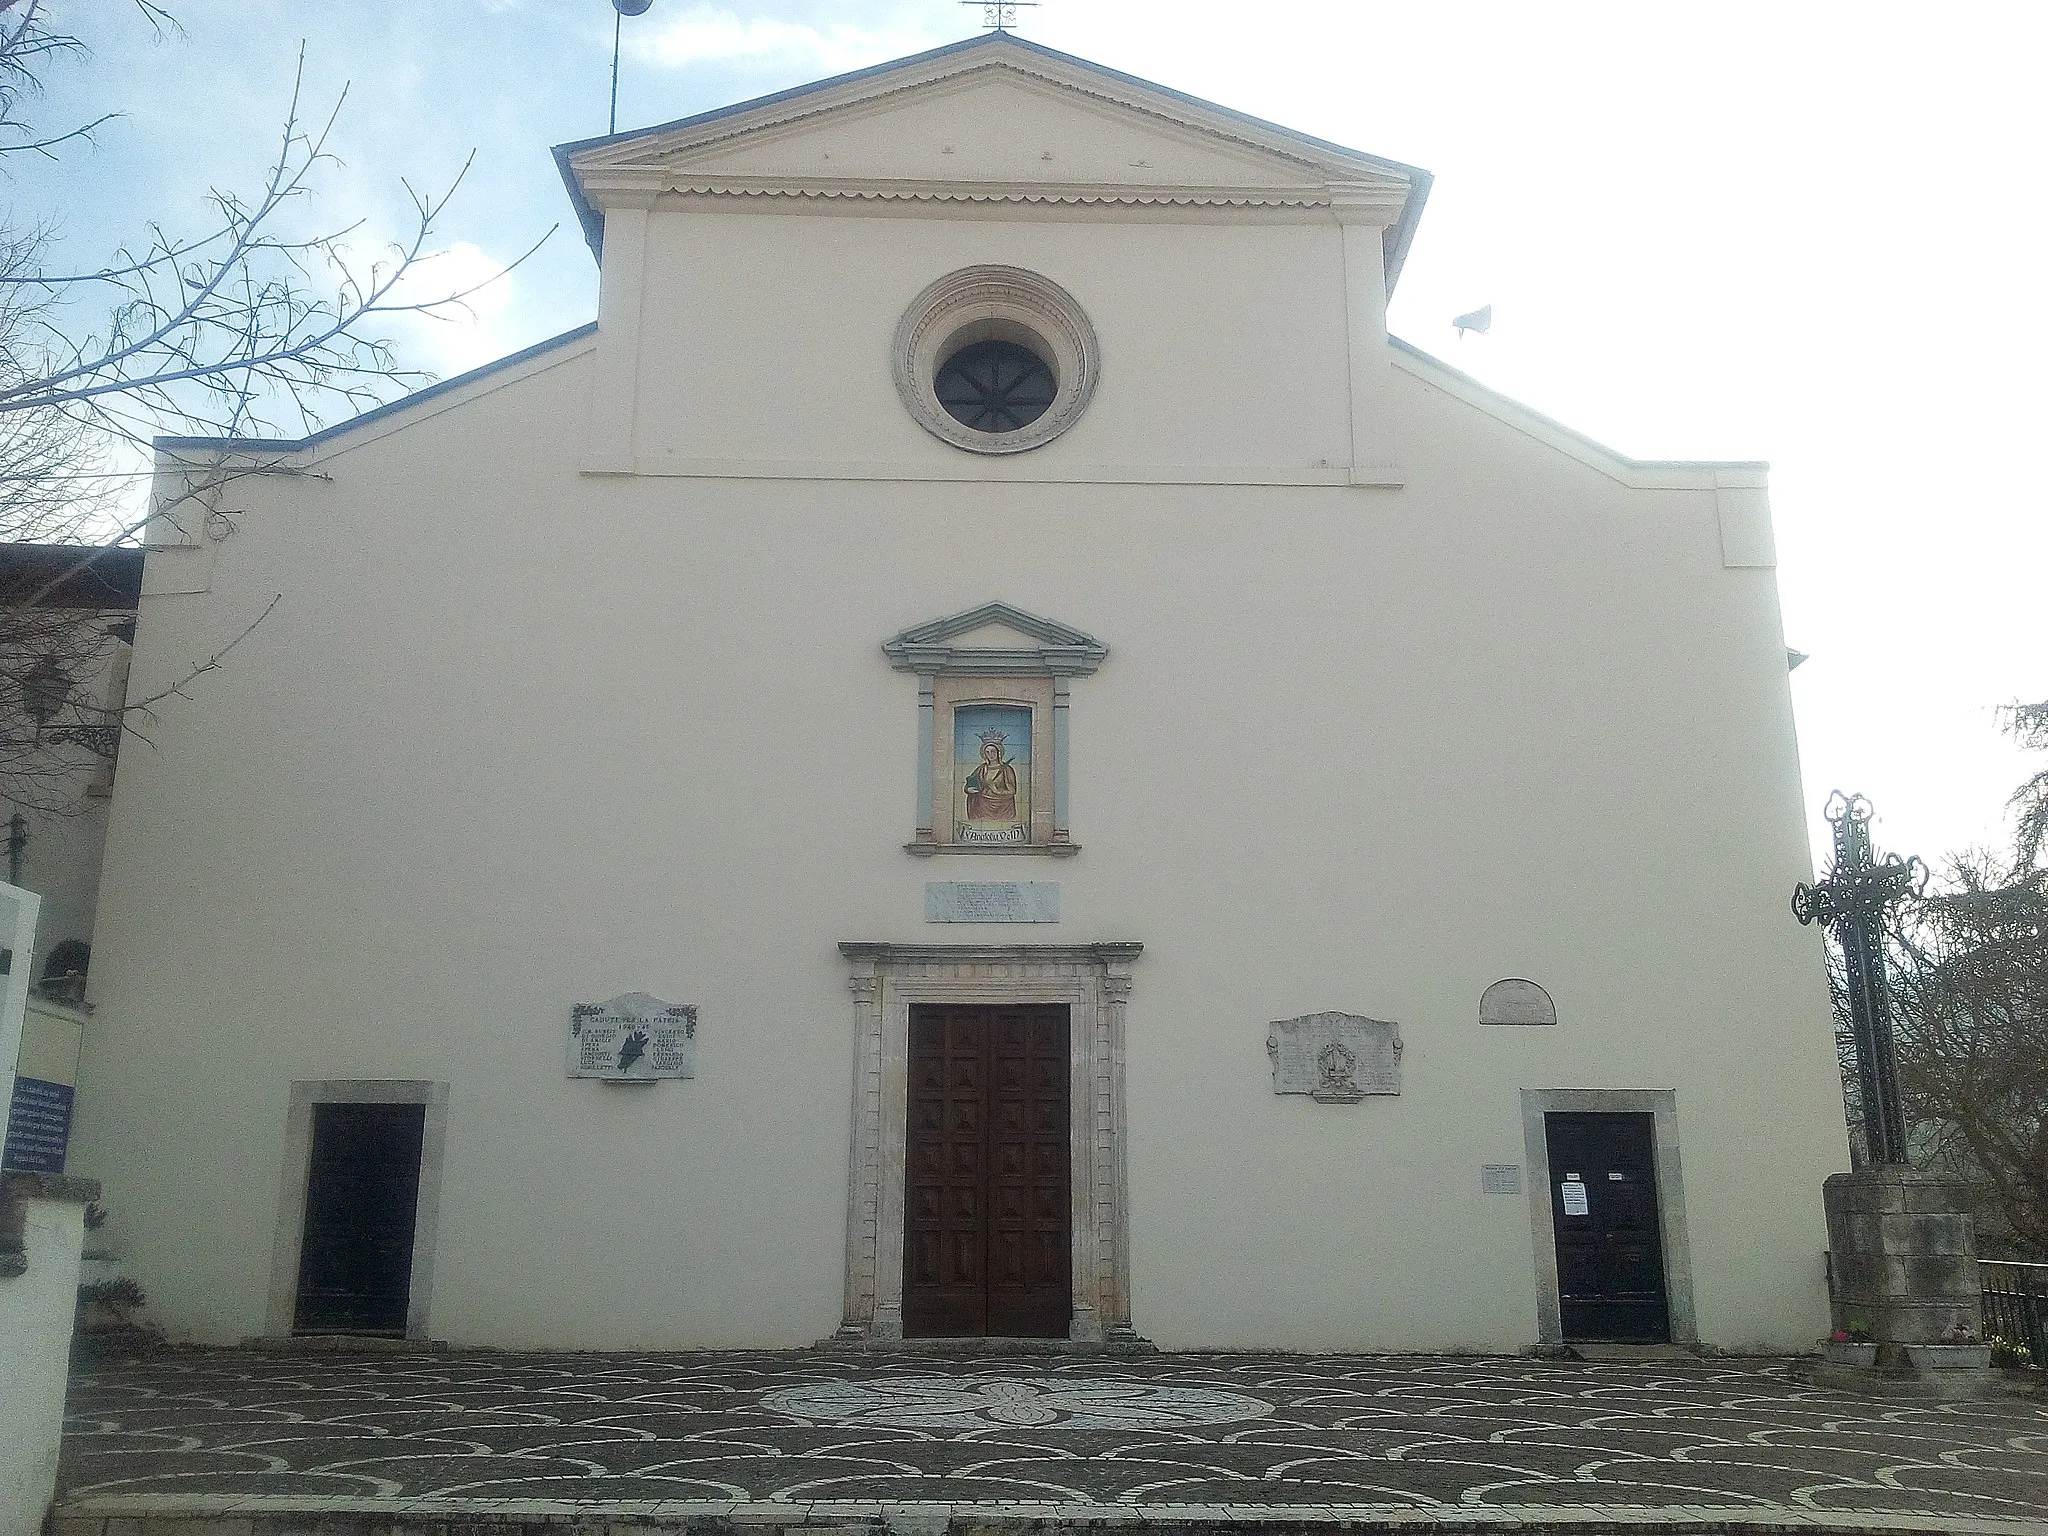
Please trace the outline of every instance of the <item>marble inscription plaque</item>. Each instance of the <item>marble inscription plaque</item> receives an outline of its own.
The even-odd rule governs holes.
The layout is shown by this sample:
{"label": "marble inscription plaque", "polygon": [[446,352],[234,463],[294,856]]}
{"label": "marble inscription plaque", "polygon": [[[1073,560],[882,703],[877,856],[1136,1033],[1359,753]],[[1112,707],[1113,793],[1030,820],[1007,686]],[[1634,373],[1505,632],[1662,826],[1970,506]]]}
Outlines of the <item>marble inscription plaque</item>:
{"label": "marble inscription plaque", "polygon": [[572,1005],[567,1055],[567,1077],[629,1082],[694,1077],[694,1046],[697,1023],[696,1006],[671,1004],[637,991],[604,1002]]}
{"label": "marble inscription plaque", "polygon": [[1267,1043],[1273,1074],[1273,1092],[1307,1094],[1321,1102],[1349,1103],[1371,1095],[1399,1095],[1399,1060],[1403,1048],[1397,1024],[1336,1012],[1325,1012],[1272,1023]]}
{"label": "marble inscription plaque", "polygon": [[928,882],[925,887],[926,922],[936,923],[1059,923],[1060,886],[1055,883],[1015,882]]}

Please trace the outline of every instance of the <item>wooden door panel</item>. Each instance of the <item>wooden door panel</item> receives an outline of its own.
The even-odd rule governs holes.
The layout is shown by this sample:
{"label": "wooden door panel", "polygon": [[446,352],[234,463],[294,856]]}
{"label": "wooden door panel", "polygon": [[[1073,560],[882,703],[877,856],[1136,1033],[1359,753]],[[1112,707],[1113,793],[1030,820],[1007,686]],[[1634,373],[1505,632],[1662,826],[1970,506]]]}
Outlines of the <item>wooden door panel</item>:
{"label": "wooden door panel", "polygon": [[[1567,1340],[1663,1342],[1671,1337],[1654,1161],[1654,1126],[1649,1114],[1547,1114],[1545,1130],[1551,1170],[1551,1190],[1563,1333]],[[1583,1191],[1566,1198],[1569,1184]]]}
{"label": "wooden door panel", "polygon": [[1069,1174],[1068,1011],[1062,1006],[918,1006],[911,1010],[906,1163],[904,1321],[909,1336],[1065,1336],[1071,1315]]}
{"label": "wooden door panel", "polygon": [[294,1332],[403,1336],[407,1321],[425,1109],[418,1104],[326,1103],[314,1106],[301,1251],[293,1322]]}
{"label": "wooden door panel", "polygon": [[939,1283],[943,1272],[940,1237],[937,1231],[929,1228],[921,1230],[914,1223],[906,1244],[905,1280],[906,1288],[931,1286]]}

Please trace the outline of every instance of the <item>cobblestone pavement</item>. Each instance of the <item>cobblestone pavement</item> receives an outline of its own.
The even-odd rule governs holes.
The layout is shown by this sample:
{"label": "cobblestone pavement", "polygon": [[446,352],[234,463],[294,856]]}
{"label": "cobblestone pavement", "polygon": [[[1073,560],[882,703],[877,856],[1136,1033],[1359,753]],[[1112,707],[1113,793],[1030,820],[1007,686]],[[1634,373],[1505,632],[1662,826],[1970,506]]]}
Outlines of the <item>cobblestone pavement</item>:
{"label": "cobblestone pavement", "polygon": [[858,1357],[824,1353],[625,1356],[476,1353],[335,1355],[177,1349],[100,1365],[73,1380],[61,1496],[80,1509],[126,1494],[377,1500],[871,1501],[881,1503],[1393,1509],[1417,1514],[1584,1507],[2032,1520],[2048,1513],[2048,1405],[2036,1400],[1957,1403],[1878,1401],[1803,1386],[1786,1362],[1591,1363],[1412,1357]]}

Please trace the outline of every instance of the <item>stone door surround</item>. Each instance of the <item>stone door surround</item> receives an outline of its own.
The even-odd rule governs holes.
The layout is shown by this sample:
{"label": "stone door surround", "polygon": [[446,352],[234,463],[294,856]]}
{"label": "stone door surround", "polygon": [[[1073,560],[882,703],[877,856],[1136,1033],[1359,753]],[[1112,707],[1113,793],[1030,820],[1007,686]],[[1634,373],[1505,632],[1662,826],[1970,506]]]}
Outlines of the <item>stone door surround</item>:
{"label": "stone door surround", "polygon": [[1066,1004],[1070,1012],[1072,1318],[1068,1338],[1088,1344],[1134,1339],[1129,1308],[1128,1221],[1124,1153],[1124,1030],[1132,967],[1143,946],[1135,941],[1081,945],[950,945],[843,942],[838,946],[850,965],[855,1031],[842,1339],[879,1344],[901,1342],[909,1009],[915,1003]]}
{"label": "stone door surround", "polygon": [[1548,1113],[1649,1114],[1653,1123],[1653,1150],[1671,1341],[1680,1346],[1698,1344],[1684,1185],[1681,1166],[1675,1090],[1663,1089],[1623,1090],[1597,1089],[1521,1089],[1520,1095],[1527,1166],[1531,1229],[1536,1262],[1538,1342],[1545,1346],[1565,1343],[1551,1195],[1552,1179],[1544,1117]]}
{"label": "stone door surround", "polygon": [[448,1110],[448,1083],[406,1080],[319,1080],[291,1082],[264,1337],[275,1340],[292,1338],[311,1153],[314,1105],[329,1103],[422,1104],[425,1108],[409,1299],[405,1338],[427,1338],[427,1319],[431,1303]]}

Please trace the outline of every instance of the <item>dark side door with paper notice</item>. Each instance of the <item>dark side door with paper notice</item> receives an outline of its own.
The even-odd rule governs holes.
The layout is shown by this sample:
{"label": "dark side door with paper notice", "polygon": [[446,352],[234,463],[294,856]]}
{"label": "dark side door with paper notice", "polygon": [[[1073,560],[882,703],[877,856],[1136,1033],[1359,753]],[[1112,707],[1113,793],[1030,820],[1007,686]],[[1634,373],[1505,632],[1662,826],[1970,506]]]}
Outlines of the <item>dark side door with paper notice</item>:
{"label": "dark side door with paper notice", "polygon": [[1655,1172],[1651,1114],[1555,1113],[1545,1115],[1563,1335],[1567,1341],[1653,1343],[1671,1339]]}
{"label": "dark side door with paper notice", "polygon": [[420,1104],[368,1103],[315,1104],[293,1331],[299,1334],[352,1334],[403,1338],[407,1327],[425,1112]]}

